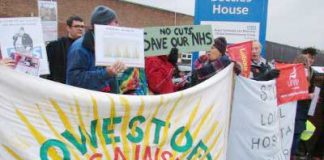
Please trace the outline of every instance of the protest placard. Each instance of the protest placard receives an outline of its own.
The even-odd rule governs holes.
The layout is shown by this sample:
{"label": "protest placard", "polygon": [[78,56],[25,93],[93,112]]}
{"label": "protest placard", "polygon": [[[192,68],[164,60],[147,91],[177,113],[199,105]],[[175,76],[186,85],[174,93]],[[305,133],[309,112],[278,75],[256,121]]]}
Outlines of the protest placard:
{"label": "protest placard", "polygon": [[57,19],[57,1],[55,0],[47,1],[49,0],[38,0],[38,10],[39,16],[41,19],[42,27],[43,31],[44,41],[47,42],[52,41],[57,39],[58,31],[58,29],[57,24],[58,26]]}
{"label": "protest placard", "polygon": [[323,74],[324,76],[324,67],[320,66],[312,66],[311,68],[316,72],[314,73]]}
{"label": "protest placard", "polygon": [[320,98],[319,96],[321,89],[321,88],[315,86],[314,93],[313,91],[314,97],[312,99],[311,104],[309,108],[308,115],[310,116],[314,116],[318,100]]}
{"label": "protest placard", "polygon": [[280,74],[278,78],[276,79],[277,83],[276,84],[277,92],[278,104],[283,104],[289,102],[306,99],[309,97],[308,92],[308,83],[305,71],[303,65],[304,64],[288,64],[276,63],[275,65],[276,69],[280,69]]}
{"label": "protest placard", "polygon": [[39,76],[39,68],[40,64],[39,59],[31,56],[22,55],[17,53],[15,53],[14,56],[15,64],[16,62],[15,70],[31,75],[35,76]]}
{"label": "protest placard", "polygon": [[241,75],[245,77],[249,78],[251,70],[251,66],[252,48],[252,41],[247,41],[249,42],[246,42],[230,45],[227,47],[227,53],[231,60],[235,61],[240,65],[241,69]]}
{"label": "protest placard", "polygon": [[129,67],[144,67],[144,41],[143,43],[144,36],[143,29],[139,29],[122,27],[117,27],[105,25],[95,25],[95,39],[96,65],[105,66],[112,64],[118,60],[123,62]]}
{"label": "protest placard", "polygon": [[47,57],[41,26],[40,17],[22,17],[20,18],[0,18],[0,34],[1,40],[0,38],[2,56],[5,58],[14,58],[16,54],[23,55],[31,57],[38,58],[40,62],[39,75],[48,74],[49,70]]}
{"label": "protest placard", "polygon": [[165,55],[170,53],[171,48],[177,47],[181,52],[205,51],[210,50],[213,43],[213,39],[211,27],[210,25],[187,25],[185,26],[168,26],[158,27],[146,28],[144,29],[145,39],[145,56],[150,56]]}

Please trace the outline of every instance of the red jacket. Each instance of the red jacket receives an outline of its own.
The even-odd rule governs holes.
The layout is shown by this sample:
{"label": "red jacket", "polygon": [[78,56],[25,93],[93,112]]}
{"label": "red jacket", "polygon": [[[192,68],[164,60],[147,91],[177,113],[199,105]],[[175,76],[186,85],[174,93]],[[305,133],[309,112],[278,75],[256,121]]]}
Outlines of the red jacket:
{"label": "red jacket", "polygon": [[174,71],[174,66],[168,61],[168,57],[166,56],[158,56],[154,57],[150,57],[146,58],[145,63],[145,71],[149,88],[154,94],[159,94],[170,93],[175,92],[177,87],[173,84],[172,79]]}

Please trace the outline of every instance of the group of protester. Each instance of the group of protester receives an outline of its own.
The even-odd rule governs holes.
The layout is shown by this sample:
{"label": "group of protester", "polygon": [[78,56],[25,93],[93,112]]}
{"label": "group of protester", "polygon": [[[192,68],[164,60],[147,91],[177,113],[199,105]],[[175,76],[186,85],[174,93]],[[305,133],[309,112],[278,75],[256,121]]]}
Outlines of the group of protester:
{"label": "group of protester", "polygon": [[[50,42],[46,47],[48,58],[50,73],[46,78],[50,80],[92,90],[122,94],[132,94],[139,95],[171,93],[197,84],[209,78],[227,66],[232,62],[226,53],[227,43],[226,39],[223,37],[216,38],[210,50],[204,55],[194,62],[194,68],[191,77],[187,81],[185,74],[179,70],[177,63],[179,55],[177,48],[173,48],[168,55],[149,57],[145,58],[145,69],[139,68],[127,68],[123,62],[117,61],[112,65],[104,67],[95,66],[95,54],[94,25],[102,25],[119,26],[118,22],[118,18],[115,11],[106,6],[97,6],[93,11],[91,15],[91,27],[85,32],[85,25],[82,18],[75,16],[69,17],[66,23],[67,36],[59,38],[58,40]],[[261,51],[261,44],[255,40],[256,48],[254,52],[252,70],[253,74],[252,78],[258,80],[269,80],[279,76],[278,70],[272,69],[260,55]],[[2,59],[1,64],[14,67],[15,63],[13,59]],[[235,73],[240,74],[240,66],[235,63]],[[176,78],[181,80],[177,82],[173,81]]]}
{"label": "group of protester", "polygon": [[[179,54],[177,48],[173,48],[168,55],[149,57],[145,58],[145,69],[141,68],[127,68],[123,62],[117,61],[109,66],[95,66],[95,52],[94,25],[97,24],[103,25],[118,26],[118,18],[115,11],[106,6],[97,6],[93,11],[91,15],[91,25],[89,30],[85,31],[85,25],[81,17],[75,16],[70,17],[66,23],[67,36],[49,43],[46,48],[49,62],[50,73],[46,78],[54,81],[92,90],[122,94],[140,95],[172,93],[200,83],[213,76],[233,62],[226,53],[227,43],[226,39],[223,37],[216,38],[210,50],[206,54],[201,56],[195,61],[193,70],[189,80],[185,74],[179,70],[177,65]],[[313,48],[306,48],[296,58],[294,63],[302,63],[308,76],[310,99],[306,100],[298,101],[294,138],[291,155],[292,159],[296,159],[296,152],[299,141],[301,132],[305,129],[305,122],[307,119],[307,113],[314,88],[313,72],[310,66],[313,64],[317,50]],[[253,41],[252,50],[251,71],[250,78],[259,81],[265,81],[277,78],[280,74],[279,70],[275,69],[273,64],[270,63],[261,56],[262,45],[257,41]],[[0,64],[11,67],[15,66],[15,61],[11,59],[0,59]],[[241,68],[235,61],[234,70],[236,74],[240,74]],[[320,141],[317,145],[323,145],[323,135]],[[320,154],[314,155],[320,157],[323,151],[319,151]],[[175,78],[181,79],[175,83]],[[322,98],[319,103],[324,103]]]}

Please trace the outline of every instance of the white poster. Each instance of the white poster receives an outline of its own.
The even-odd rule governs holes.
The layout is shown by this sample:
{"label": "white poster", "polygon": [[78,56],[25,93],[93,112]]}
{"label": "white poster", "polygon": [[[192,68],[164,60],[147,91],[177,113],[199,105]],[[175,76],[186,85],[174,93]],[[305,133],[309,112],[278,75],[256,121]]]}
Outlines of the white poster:
{"label": "white poster", "polygon": [[322,74],[324,74],[324,67],[320,66],[312,66],[311,68],[316,72]]}
{"label": "white poster", "polygon": [[35,76],[39,76],[39,70],[40,64],[39,59],[31,56],[28,56],[19,54],[15,54],[14,57],[16,63],[15,70],[19,71],[20,72]]}
{"label": "white poster", "polygon": [[226,156],[229,120],[233,83],[233,65],[232,64],[213,77],[198,85],[186,90],[170,94],[151,96],[129,96],[103,93],[65,85],[39,78],[25,75],[0,66],[0,160],[20,159],[27,160],[95,160],[99,159],[106,160],[112,159],[117,160],[154,160],[179,159],[195,160],[199,159],[216,160],[226,160]]}
{"label": "white poster", "polygon": [[290,149],[292,142],[296,109],[296,102],[286,104],[281,106],[277,106],[276,91],[275,80],[260,82],[241,77],[237,77],[234,93],[230,127],[228,155],[228,160],[236,160],[240,159],[245,160],[251,159],[252,160],[290,160]]}
{"label": "white poster", "polygon": [[95,25],[95,43],[96,61],[96,65],[105,66],[112,64],[118,60],[123,62],[129,67],[140,67],[144,68],[144,30],[140,29],[120,27],[116,27],[104,25]]}
{"label": "white poster", "polygon": [[58,33],[58,29],[57,24],[58,26],[57,19],[57,4],[56,0],[38,0],[38,5],[39,17],[41,18],[43,33],[44,37],[44,41],[47,42],[55,40],[59,37],[57,37]]}
{"label": "white poster", "polygon": [[41,22],[39,17],[22,17],[20,18],[0,18],[0,40],[2,56],[5,58],[10,58],[15,59],[15,54],[25,55],[28,56],[40,59],[40,64],[39,75],[48,74],[49,70],[46,51],[42,33]]}
{"label": "white poster", "polygon": [[311,104],[309,108],[308,115],[310,116],[314,116],[318,100],[320,97],[319,98],[320,94],[319,96],[321,89],[322,88],[320,88],[316,86],[315,85],[314,93],[313,91],[314,97],[312,99]]}
{"label": "white poster", "polygon": [[247,41],[252,40],[257,40],[259,39],[260,27],[260,23],[254,22],[235,22],[217,21],[202,21],[201,24],[207,24],[212,25],[213,35],[213,37],[218,37],[223,36],[221,37],[226,37],[227,42],[231,44]]}

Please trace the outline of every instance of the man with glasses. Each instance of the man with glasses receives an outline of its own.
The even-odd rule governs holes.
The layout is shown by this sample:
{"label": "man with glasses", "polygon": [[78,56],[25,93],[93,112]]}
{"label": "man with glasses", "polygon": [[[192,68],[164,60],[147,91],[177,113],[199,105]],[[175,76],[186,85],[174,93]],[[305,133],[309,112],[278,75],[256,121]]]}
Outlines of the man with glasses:
{"label": "man with glasses", "polygon": [[47,78],[51,80],[65,84],[66,79],[67,57],[67,53],[69,48],[75,40],[79,38],[83,35],[85,27],[83,20],[83,19],[77,16],[72,16],[67,19],[66,24],[67,36],[62,37],[55,41],[50,42],[46,47],[47,52],[48,56],[49,66],[50,70],[50,74]]}

